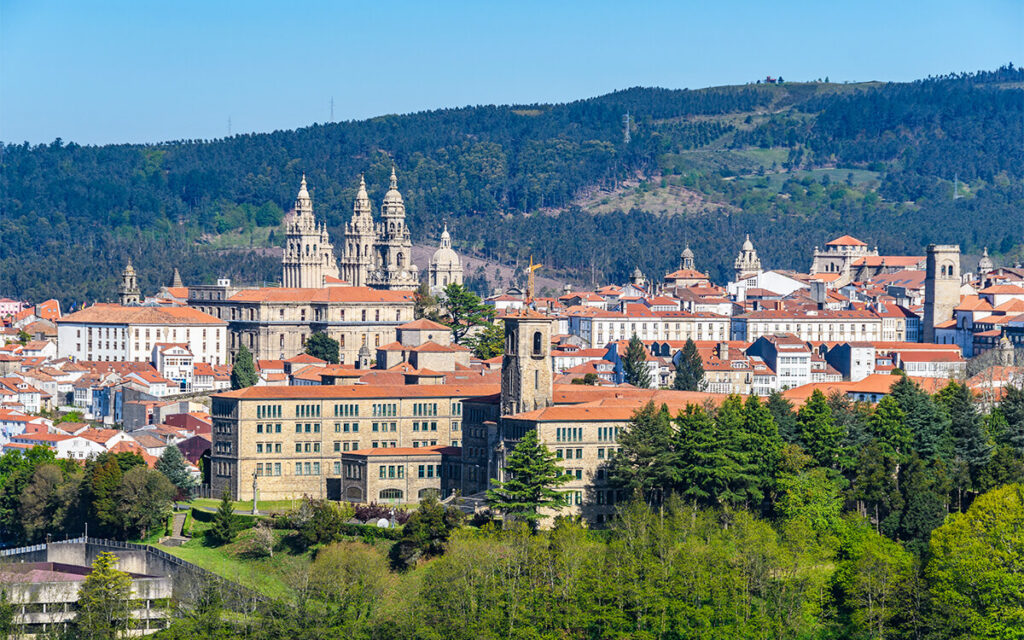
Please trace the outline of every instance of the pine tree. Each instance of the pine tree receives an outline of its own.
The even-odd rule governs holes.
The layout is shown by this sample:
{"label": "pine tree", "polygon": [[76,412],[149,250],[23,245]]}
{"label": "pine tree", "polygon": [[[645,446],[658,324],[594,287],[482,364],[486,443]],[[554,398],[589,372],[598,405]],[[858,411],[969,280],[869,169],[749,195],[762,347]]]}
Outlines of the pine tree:
{"label": "pine tree", "polygon": [[186,499],[190,498],[197,485],[196,480],[189,471],[180,449],[175,445],[168,445],[157,460],[154,468],[168,478],[171,482]]}
{"label": "pine tree", "polygon": [[536,430],[530,429],[508,456],[506,462],[507,481],[495,483],[495,488],[487,491],[487,502],[493,508],[514,519],[526,521],[532,529],[536,530],[542,517],[541,508],[560,510],[564,505],[564,495],[555,489],[572,478],[558,464],[555,454],[539,441]]}
{"label": "pine tree", "polygon": [[1024,388],[1012,385],[1004,387],[1005,395],[1000,406],[1004,418],[1006,422],[1005,431],[1000,443],[1010,447],[1020,456],[1024,456]]}
{"label": "pine tree", "polygon": [[252,354],[245,345],[241,345],[236,355],[231,374],[231,381],[232,389],[236,390],[253,386],[260,380],[254,366]]}
{"label": "pine tree", "polygon": [[981,472],[990,460],[993,448],[984,431],[982,421],[975,407],[969,388],[964,384],[952,382],[938,394],[939,402],[943,405],[950,420],[950,432],[953,444],[954,462],[958,470],[957,477],[958,493],[974,488]]}
{"label": "pine tree", "polygon": [[225,489],[222,495],[218,510],[214,516],[211,528],[207,530],[206,536],[215,544],[221,545],[231,543],[237,534],[239,527],[238,520],[234,514],[234,510],[229,491]]}
{"label": "pine tree", "polygon": [[752,395],[748,398],[744,408],[745,429],[752,439],[752,449],[756,453],[758,484],[760,490],[764,496],[769,497],[775,493],[775,478],[779,471],[784,443],[779,433],[772,414],[766,405],[759,400],[757,396]]}
{"label": "pine tree", "polygon": [[816,388],[807,402],[799,411],[797,417],[800,436],[800,443],[804,448],[815,460],[819,466],[833,468],[837,465],[841,449],[840,445],[843,435],[841,431],[835,424],[831,410],[823,393]]}
{"label": "pine tree", "polygon": [[796,415],[791,402],[777,391],[773,391],[769,396],[766,405],[774,420],[780,437],[787,443],[794,443],[798,441],[799,437],[799,432]]}
{"label": "pine tree", "polygon": [[131,620],[130,615],[131,576],[127,573],[117,570],[118,557],[112,553],[101,552],[93,564],[92,570],[83,582],[78,594],[78,610],[75,622],[75,637],[85,640],[111,640],[121,637],[128,628]]}
{"label": "pine tree", "polygon": [[461,344],[464,338],[472,328],[486,322],[490,309],[476,294],[457,283],[452,283],[445,288],[441,296],[440,301],[444,314],[444,322],[452,329],[453,342]]}
{"label": "pine tree", "polygon": [[949,419],[928,394],[923,391],[917,384],[904,375],[890,388],[890,396],[895,399],[904,416],[904,421],[912,439],[912,447],[925,462],[940,458],[947,461],[952,459],[952,448],[949,430]]}
{"label": "pine tree", "polygon": [[651,384],[650,371],[647,364],[647,352],[641,340],[634,333],[628,344],[626,353],[623,362],[623,366],[626,383],[638,388],[650,388]]}
{"label": "pine tree", "polygon": [[720,497],[726,489],[725,471],[728,463],[724,449],[713,419],[703,408],[695,405],[689,405],[676,417],[676,481],[682,496],[687,500],[695,504],[706,505],[720,505]]}
{"label": "pine tree", "polygon": [[313,332],[306,341],[304,353],[319,359],[331,364],[338,364],[340,357],[340,346],[338,341],[332,338],[323,332]]}
{"label": "pine tree", "polygon": [[761,479],[758,474],[756,439],[746,430],[746,417],[742,400],[738,395],[729,395],[721,405],[715,415],[716,431],[722,443],[725,465],[723,470],[725,486],[720,501],[733,506],[758,506],[763,496],[761,489]]}
{"label": "pine tree", "polygon": [[85,487],[88,493],[89,502],[88,507],[91,518],[98,527],[97,534],[112,536],[118,533],[121,523],[121,514],[118,508],[116,494],[123,478],[123,474],[117,460],[114,456],[108,456],[104,461],[97,460],[87,475]]}
{"label": "pine tree", "polygon": [[[926,550],[929,536],[932,530],[941,524],[947,513],[945,496],[945,492],[937,479],[945,474],[937,474],[933,465],[928,465],[914,453],[903,468],[899,477],[899,486],[903,499],[903,507],[900,514],[899,525],[894,536],[905,543],[909,549],[919,554]],[[943,464],[940,460],[936,464]]]}
{"label": "pine tree", "polygon": [[705,380],[705,373],[702,359],[692,339],[688,338],[676,361],[675,376],[672,387],[677,390],[694,391],[703,391],[706,385]]}
{"label": "pine tree", "polygon": [[652,401],[634,414],[628,426],[618,437],[618,450],[610,464],[609,477],[615,485],[640,492],[650,501],[660,503],[673,478],[669,467],[671,463],[672,433],[671,419],[665,404],[659,410]]}
{"label": "pine tree", "polygon": [[905,416],[896,399],[891,396],[886,396],[878,404],[872,416],[870,424],[870,434],[874,440],[878,442],[885,452],[899,460],[907,453],[912,438],[908,427],[905,421]]}

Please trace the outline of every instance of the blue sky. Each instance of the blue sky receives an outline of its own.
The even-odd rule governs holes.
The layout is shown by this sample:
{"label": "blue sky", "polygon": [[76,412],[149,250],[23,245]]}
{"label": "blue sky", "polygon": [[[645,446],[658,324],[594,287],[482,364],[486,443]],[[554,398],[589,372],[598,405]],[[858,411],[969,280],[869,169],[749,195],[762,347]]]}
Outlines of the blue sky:
{"label": "blue sky", "polygon": [[232,133],[288,129],[329,120],[332,97],[335,121],[471,104],[569,101],[636,85],[689,88],[742,83],[772,74],[796,81],[828,76],[832,81],[907,80],[954,71],[992,69],[1008,62],[1024,64],[1024,0],[812,2],[759,1],[591,2],[401,2],[216,2],[212,1],[48,2],[44,0],[0,0],[0,141],[46,143],[56,138],[83,143],[141,142],[225,136],[230,118]]}

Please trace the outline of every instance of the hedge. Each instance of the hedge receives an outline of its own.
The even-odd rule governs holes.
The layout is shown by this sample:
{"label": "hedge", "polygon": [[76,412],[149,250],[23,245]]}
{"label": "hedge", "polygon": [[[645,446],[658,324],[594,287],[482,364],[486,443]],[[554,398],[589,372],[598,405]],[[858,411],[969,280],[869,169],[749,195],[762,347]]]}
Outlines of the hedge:
{"label": "hedge", "polygon": [[[245,529],[253,527],[259,521],[264,518],[260,516],[256,516],[241,514],[234,514],[235,519],[241,529]],[[213,522],[216,513],[199,509],[193,506],[191,513],[194,520],[199,522],[208,523]]]}

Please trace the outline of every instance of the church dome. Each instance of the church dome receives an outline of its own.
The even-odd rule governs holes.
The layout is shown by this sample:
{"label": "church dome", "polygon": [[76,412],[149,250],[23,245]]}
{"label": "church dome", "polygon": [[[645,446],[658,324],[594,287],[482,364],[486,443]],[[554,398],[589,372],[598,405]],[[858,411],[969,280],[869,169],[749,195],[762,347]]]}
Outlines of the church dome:
{"label": "church dome", "polygon": [[395,170],[393,166],[391,175],[389,188],[384,197],[384,205],[393,204],[403,204],[403,200],[401,195],[397,188],[397,179]]}
{"label": "church dome", "polygon": [[979,271],[990,271],[994,268],[994,264],[989,256],[988,251],[986,246],[984,249],[982,258],[979,261],[978,267]]}
{"label": "church dome", "polygon": [[749,237],[748,233],[744,242],[742,246],[742,251],[753,251],[754,247]]}
{"label": "church dome", "polygon": [[686,245],[681,255],[684,258],[694,258],[694,252],[690,249],[689,245]]}
{"label": "church dome", "polygon": [[438,266],[447,267],[460,265],[460,260],[457,254],[451,247],[451,237],[445,224],[441,239],[440,247],[434,253],[430,261],[431,266]]}
{"label": "church dome", "polygon": [[642,278],[643,274],[637,265],[637,267],[633,270],[632,274],[632,278]]}

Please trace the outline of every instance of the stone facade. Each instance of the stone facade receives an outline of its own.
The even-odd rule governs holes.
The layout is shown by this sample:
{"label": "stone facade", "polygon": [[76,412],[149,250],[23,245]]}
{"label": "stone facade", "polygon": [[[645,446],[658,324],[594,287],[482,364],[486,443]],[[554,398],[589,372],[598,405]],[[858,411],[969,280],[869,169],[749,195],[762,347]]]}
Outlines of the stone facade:
{"label": "stone facade", "polygon": [[762,272],[762,265],[748,233],[734,264],[735,277],[738,282],[746,276],[756,274]]}
{"label": "stone facade", "polygon": [[464,496],[479,491],[479,486],[468,482],[468,474],[464,474],[460,448],[436,446],[424,448],[369,449],[341,454],[342,474],[340,480],[340,499],[352,502],[411,503],[417,502],[432,494],[442,499],[457,491]]}
{"label": "stone facade", "polygon": [[927,246],[925,289],[924,316],[922,324],[922,341],[927,342],[935,342],[935,326],[952,319],[954,310],[960,302],[960,245],[932,245]]}
{"label": "stone facade", "polygon": [[121,283],[118,290],[118,294],[119,304],[123,306],[138,305],[141,300],[141,293],[137,283],[137,277],[133,265],[129,261],[122,273],[121,278]]}
{"label": "stone facade", "polygon": [[286,222],[286,239],[282,263],[282,282],[284,287],[295,288],[317,288],[325,286],[328,278],[338,279],[339,273],[333,249],[325,225],[316,222],[313,212],[312,201],[308,193],[305,176],[303,175],[293,212],[289,216]]}
{"label": "stone facade", "polygon": [[428,285],[432,294],[436,295],[443,291],[449,284],[463,284],[463,270],[459,256],[452,248],[450,233],[445,225],[438,250],[433,254],[428,267]]}
{"label": "stone facade", "polygon": [[505,334],[505,347],[502,365],[502,387],[501,410],[503,416],[548,406],[552,403],[552,370],[550,358],[551,339],[553,319],[529,310],[522,310],[502,317]]}

